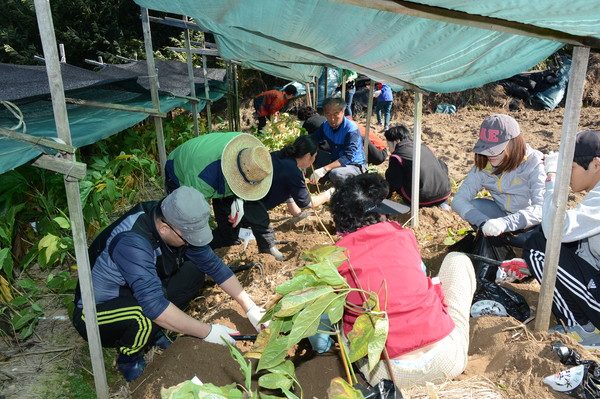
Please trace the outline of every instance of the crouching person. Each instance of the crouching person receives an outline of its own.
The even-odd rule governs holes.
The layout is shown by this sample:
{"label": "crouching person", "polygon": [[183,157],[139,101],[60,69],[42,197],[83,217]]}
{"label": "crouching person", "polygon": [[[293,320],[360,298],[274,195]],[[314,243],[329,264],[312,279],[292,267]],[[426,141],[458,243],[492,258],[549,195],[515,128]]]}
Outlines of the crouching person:
{"label": "crouching person", "polygon": [[[337,231],[344,237],[336,245],[347,249],[348,260],[337,269],[352,288],[360,288],[378,293],[380,308],[386,311],[389,319],[389,330],[386,346],[397,382],[402,389],[424,384],[428,381],[440,383],[446,379],[455,377],[463,372],[467,364],[469,340],[469,311],[476,284],[472,264],[464,254],[449,253],[444,260],[437,278],[432,280],[424,273],[422,262],[414,233],[395,222],[387,221],[386,215],[408,212],[408,207],[385,199],[388,194],[388,185],[384,178],[377,174],[365,174],[347,179],[332,197],[330,205]],[[391,379],[384,361],[380,361],[372,371],[368,373],[368,360],[362,359],[358,364],[370,384],[374,385],[384,378]],[[358,315],[347,307],[342,320],[345,334],[349,333]],[[352,292],[346,299],[358,307],[362,306],[363,301],[359,292]],[[322,337],[313,337],[310,341],[323,345]]]}
{"label": "crouching person", "polygon": [[[586,196],[575,208],[567,210],[563,231],[552,310],[557,319],[566,325],[567,331],[560,325],[549,330],[569,335],[587,349],[596,350],[600,349],[600,164],[600,131],[587,130],[577,134],[570,183],[571,189],[575,192],[589,191]],[[550,216],[553,197],[558,154],[553,153],[546,156],[545,165],[547,176],[543,207],[542,226],[543,232],[536,232],[526,241],[523,250],[523,257],[533,275],[541,282],[545,265],[546,235],[549,231],[551,221]]]}
{"label": "crouching person", "polygon": [[[118,348],[117,366],[128,382],[141,376],[146,364],[143,357],[144,349],[153,345],[165,347],[170,343],[163,334],[163,329],[197,337],[211,343],[224,344],[223,340],[235,345],[232,335],[238,332],[223,325],[202,323],[182,311],[202,287],[207,273],[218,285],[241,305],[251,323],[258,329],[258,322],[265,311],[253,302],[229,268],[216,255],[208,245],[213,238],[208,223],[211,209],[201,193],[190,187],[180,187],[161,201],[140,203],[108,227],[94,240],[89,249],[93,287],[102,346]],[[87,339],[87,334],[79,284],[75,296],[73,324],[83,338]]]}

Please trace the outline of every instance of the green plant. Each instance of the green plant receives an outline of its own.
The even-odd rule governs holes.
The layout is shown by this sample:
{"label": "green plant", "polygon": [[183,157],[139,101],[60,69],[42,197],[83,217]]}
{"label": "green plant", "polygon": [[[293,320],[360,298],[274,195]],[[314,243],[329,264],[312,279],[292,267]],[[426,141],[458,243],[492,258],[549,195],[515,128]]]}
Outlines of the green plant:
{"label": "green plant", "polygon": [[447,236],[442,243],[449,246],[452,245],[462,238],[467,233],[473,230],[469,228],[458,229],[460,230],[454,232],[450,226],[447,230]]}
{"label": "green plant", "polygon": [[260,138],[264,145],[271,151],[279,150],[285,146],[292,144],[295,140],[298,137],[306,131],[301,128],[301,122],[293,118],[287,113],[281,113],[276,121],[272,120],[272,119],[268,121],[266,126],[263,130],[263,133]]}

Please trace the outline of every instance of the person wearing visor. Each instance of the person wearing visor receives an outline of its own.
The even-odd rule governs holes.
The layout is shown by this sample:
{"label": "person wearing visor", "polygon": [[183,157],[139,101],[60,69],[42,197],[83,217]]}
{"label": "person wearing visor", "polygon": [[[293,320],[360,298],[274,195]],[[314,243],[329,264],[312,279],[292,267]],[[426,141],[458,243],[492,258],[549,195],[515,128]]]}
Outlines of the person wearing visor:
{"label": "person wearing visor", "polygon": [[[543,154],[527,145],[516,120],[505,114],[495,114],[486,118],[480,127],[479,138],[473,148],[475,163],[455,195],[451,206],[460,216],[475,228],[481,227],[483,234],[487,236],[498,236],[507,232],[508,243],[521,248],[526,239],[532,232],[532,228],[539,225],[541,221],[544,190],[545,174],[543,162]],[[483,189],[488,191],[491,198],[474,198]]]}
{"label": "person wearing visor", "polygon": [[[427,382],[440,383],[463,372],[467,364],[469,341],[469,312],[476,285],[473,267],[468,257],[460,253],[449,253],[443,261],[438,277],[431,279],[425,274],[416,238],[412,230],[403,228],[399,223],[387,220],[387,216],[409,212],[409,207],[386,199],[389,190],[386,180],[378,174],[370,173],[349,178],[332,196],[330,206],[337,232],[342,237],[335,245],[346,249],[348,260],[338,267],[338,271],[352,287],[377,293],[381,310],[386,312],[389,320],[389,329],[386,347],[399,388],[407,388]],[[348,294],[347,301],[355,306],[346,306],[342,320],[344,332],[349,334],[359,314],[350,309],[363,307],[363,297],[356,291]],[[391,379],[384,360],[379,361],[373,370],[368,372],[368,359],[360,359],[358,365],[370,384],[374,386],[383,378]],[[318,352],[327,351],[329,335],[318,334],[309,339]]]}
{"label": "person wearing visor", "polygon": [[[138,204],[101,232],[89,248],[91,271],[98,322],[102,346],[117,348],[117,366],[127,381],[133,381],[142,374],[145,366],[144,350],[153,345],[165,348],[170,344],[162,329],[197,337],[211,343],[224,345],[223,340],[236,345],[231,335],[239,332],[223,325],[204,323],[188,315],[183,311],[190,301],[196,297],[203,286],[206,274],[210,276],[225,292],[238,302],[255,328],[260,331],[259,322],[265,310],[257,306],[242,287],[228,266],[221,261],[208,245],[213,238],[208,223],[210,207],[200,192],[190,187],[182,187],[175,190],[161,201],[151,201]],[[82,337],[88,339],[80,287],[78,284],[74,300],[73,324]]]}
{"label": "person wearing visor", "polygon": [[181,186],[192,186],[203,194],[207,201],[211,199],[217,227],[213,232],[214,238],[210,245],[214,249],[238,244],[239,227],[251,228],[260,252],[271,254],[278,260],[284,260],[282,253],[276,248],[274,231],[271,227],[268,213],[261,199],[266,196],[271,187],[273,176],[273,167],[270,153],[258,138],[249,134],[237,132],[207,134],[191,139],[180,145],[169,154],[165,169],[165,185],[168,193]]}

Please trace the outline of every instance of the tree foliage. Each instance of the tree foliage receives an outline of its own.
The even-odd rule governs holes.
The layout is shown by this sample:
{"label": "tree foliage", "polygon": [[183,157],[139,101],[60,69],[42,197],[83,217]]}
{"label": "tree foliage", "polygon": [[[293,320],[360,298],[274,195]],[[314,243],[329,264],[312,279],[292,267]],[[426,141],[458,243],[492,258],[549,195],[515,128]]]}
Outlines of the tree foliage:
{"label": "tree foliage", "polygon": [[[81,66],[85,65],[84,58],[96,60],[99,55],[107,62],[116,62],[115,55],[136,59],[145,59],[143,37],[140,16],[140,8],[131,0],[107,0],[99,1],[77,0],[52,0],[50,4],[52,12],[57,42],[65,45],[67,60],[70,64]],[[3,16],[0,20],[0,62],[16,64],[32,64],[34,55],[43,56],[43,54],[33,0],[2,0]],[[171,37],[176,37],[182,34],[180,29],[152,23],[153,48],[158,49],[171,45]],[[167,14],[152,11],[150,15],[162,17]]]}

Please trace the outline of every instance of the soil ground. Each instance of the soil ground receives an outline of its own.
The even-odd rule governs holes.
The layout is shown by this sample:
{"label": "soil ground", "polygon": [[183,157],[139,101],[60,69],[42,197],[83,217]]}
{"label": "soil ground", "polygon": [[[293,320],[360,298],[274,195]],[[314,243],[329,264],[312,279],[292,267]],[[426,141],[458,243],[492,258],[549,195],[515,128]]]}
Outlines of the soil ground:
{"label": "soil ground", "polygon": [[[471,320],[471,338],[468,367],[457,380],[465,382],[464,391],[472,390],[482,381],[491,386],[491,394],[484,397],[529,398],[557,398],[565,396],[554,392],[541,383],[544,377],[567,368],[550,349],[550,342],[559,339],[576,349],[586,359],[598,359],[569,339],[556,334],[532,333],[533,323],[524,326],[511,318],[482,317]],[[422,126],[424,143],[428,145],[448,164],[451,178],[460,183],[472,165],[472,150],[480,123],[487,116],[494,113],[509,113],[518,121],[528,143],[544,153],[558,149],[563,121],[564,107],[547,112],[519,106],[513,111],[508,110],[509,102],[504,95],[503,100],[492,102],[492,106],[462,107],[453,115],[424,112]],[[256,262],[257,266],[237,274],[244,287],[259,305],[263,305],[271,298],[276,286],[291,278],[295,269],[303,265],[302,252],[311,248],[331,244],[330,233],[335,241],[333,221],[326,205],[318,213],[323,224],[315,216],[293,224],[283,207],[276,208],[270,215],[279,240],[287,242],[279,246],[288,261],[278,262],[268,255],[258,254],[255,242],[251,242],[246,250],[240,245],[216,251],[229,266]],[[129,385],[119,381],[111,385],[112,397],[160,398],[160,387],[170,387],[196,375],[204,382],[222,385],[235,381],[241,383],[243,377],[226,348],[187,337],[180,337],[164,352],[154,352],[142,377]],[[65,368],[77,363],[86,346],[67,321],[47,315],[34,341],[44,346],[27,355],[25,348],[3,344],[0,348],[0,398],[38,397],[29,389],[32,384],[45,385],[49,377],[41,378],[59,366]],[[455,231],[469,226],[453,212],[436,207],[420,209],[418,227],[414,228],[423,259],[431,275],[435,275],[448,248],[443,244],[448,227]],[[343,373],[337,353],[316,356],[301,345],[294,358],[305,398],[325,398],[330,379]],[[254,332],[238,305],[209,282],[189,309],[189,313],[200,320],[223,324],[249,334]],[[509,286],[525,296],[535,316],[539,286],[534,280]],[[600,107],[582,108],[579,129],[600,129]],[[391,124],[403,122],[412,127],[412,112],[409,104],[396,102]],[[409,216],[404,215],[396,219],[410,228]],[[249,350],[250,343],[239,342],[236,347],[243,351]],[[571,204],[582,197],[570,195]],[[377,127],[372,126],[377,135],[382,133]],[[52,330],[61,332],[58,340]],[[355,118],[364,124],[364,117]],[[386,170],[385,162],[379,169]]]}

